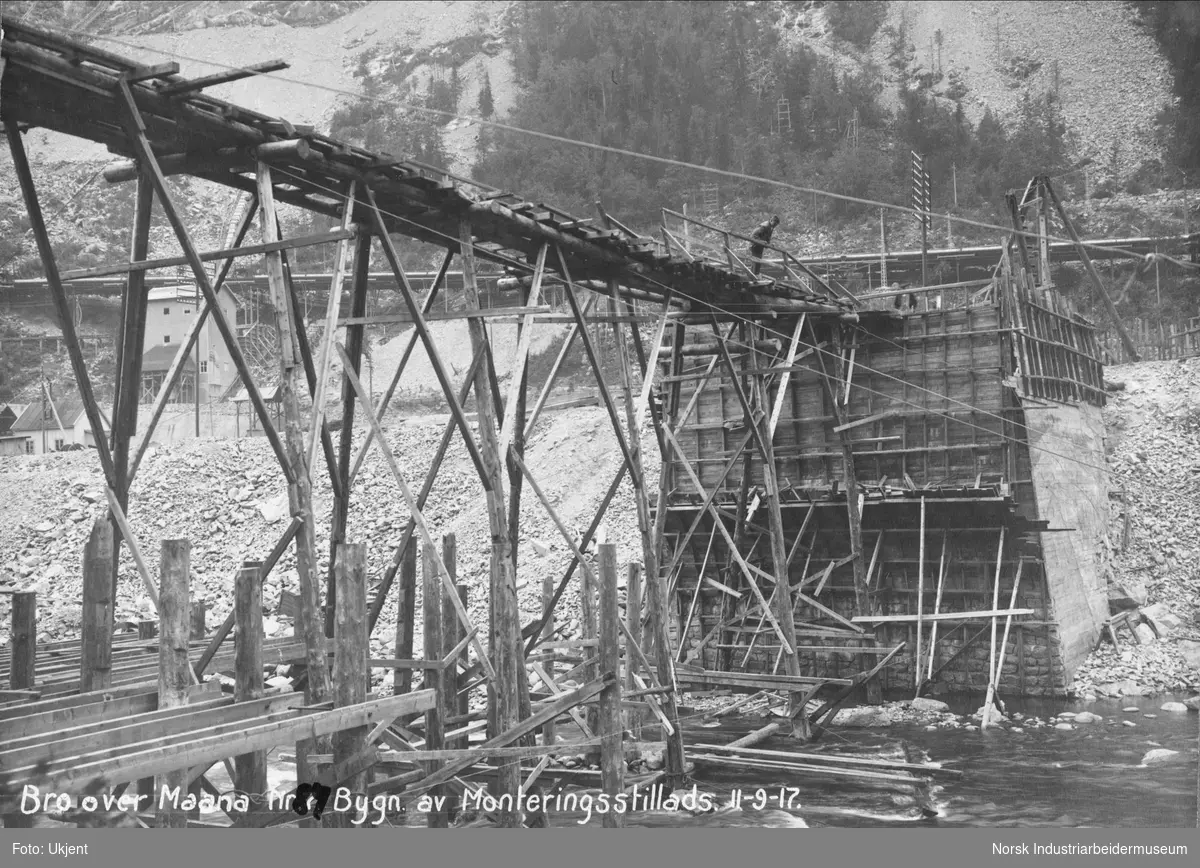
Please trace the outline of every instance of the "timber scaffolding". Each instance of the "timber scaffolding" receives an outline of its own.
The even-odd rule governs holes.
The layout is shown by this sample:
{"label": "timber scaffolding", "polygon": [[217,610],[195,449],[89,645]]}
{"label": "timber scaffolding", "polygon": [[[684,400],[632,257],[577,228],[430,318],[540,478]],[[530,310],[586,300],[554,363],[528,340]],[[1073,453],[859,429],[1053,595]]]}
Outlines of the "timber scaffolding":
{"label": "timber scaffolding", "polygon": [[[1049,223],[1055,213],[1104,299],[1111,301],[1048,178],[1040,177],[1008,198],[1013,230],[988,280],[864,294],[857,324],[803,314],[733,321],[682,347],[690,369],[668,371],[661,380],[686,407],[668,438],[673,454],[663,477],[673,479],[664,522],[664,570],[677,594],[679,682],[705,683],[713,670],[738,672],[748,688],[778,672],[824,678],[849,675],[902,642],[907,650],[882,671],[881,686],[920,694],[938,686],[959,691],[1034,695],[1065,695],[1075,667],[1095,645],[1109,611],[1098,555],[1108,510],[1102,421],[1105,387],[1095,326],[1071,309],[1050,283]],[[940,303],[915,310],[918,297],[936,293]],[[714,229],[692,220],[692,231]]]}
{"label": "timber scaffolding", "polygon": [[[279,61],[197,79],[182,78],[175,62],[149,66],[4,18],[0,73],[0,118],[91,429],[106,430],[69,309],[64,279],[90,275],[59,271],[24,147],[22,133],[35,126],[99,142],[124,159],[104,176],[137,184],[129,261],[89,271],[125,274],[111,436],[97,442],[108,513],[96,521],[84,553],[83,634],[78,644],[37,644],[35,594],[13,589],[9,690],[0,696],[0,790],[6,826],[31,823],[14,802],[29,785],[76,795],[136,791],[154,799],[160,826],[198,825],[192,810],[160,797],[166,791],[218,794],[222,762],[237,793],[256,798],[267,791],[266,753],[294,744],[298,779],[367,794],[400,794],[388,807],[413,804],[420,796],[463,793],[467,778],[490,778],[500,825],[545,822],[544,812],[518,810],[520,794],[537,793],[551,754],[599,753],[599,772],[553,773],[616,794],[634,784],[678,787],[688,774],[677,696],[680,687],[704,678],[739,686],[733,675],[676,673],[666,573],[660,565],[668,503],[676,489],[668,471],[654,496],[643,470],[640,445],[647,422],[664,454],[676,445],[681,392],[652,401],[654,373],[665,350],[675,378],[685,371],[685,328],[732,315],[765,319],[801,314],[811,323],[856,323],[857,302],[803,267],[762,278],[729,248],[725,263],[705,262],[663,240],[641,237],[599,208],[596,223],[455,178],[442,170],[361,149],[202,94],[209,86],[286,67]],[[131,487],[167,400],[208,315],[218,327],[288,486],[292,522],[261,560],[228,565],[235,589],[235,610],[211,636],[191,620],[189,541],[163,538],[156,576],[127,516]],[[535,426],[567,351],[577,339],[583,346],[624,460],[583,537],[573,536],[523,460],[525,439]],[[419,489],[410,482],[380,427],[406,364],[402,361],[377,405],[359,380],[371,246],[380,248],[415,326],[408,347],[422,342],[452,415],[431,468]],[[485,493],[492,544],[487,584],[488,625],[472,623],[455,563],[453,536],[438,537],[422,511],[454,434],[461,436]],[[148,259],[151,213],[157,201],[204,299],[137,437],[148,270],[178,265],[178,258]],[[283,429],[277,429],[217,297],[235,258],[262,256],[276,316]],[[402,533],[370,542],[392,550],[390,568],[368,589],[365,544],[346,535],[354,478],[371,446],[378,447],[408,511]],[[717,766],[781,768],[848,780],[925,783],[937,766],[848,756],[792,755],[790,763],[744,750],[782,727],[774,725],[736,746],[706,745],[689,759]],[[536,496],[572,551],[560,580],[546,584],[541,615],[521,624],[515,555],[522,489]],[[251,193],[229,250],[197,251],[166,178],[183,173]],[[476,276],[480,259],[522,274],[522,305],[494,312],[522,318],[514,376],[504,395],[497,382]],[[456,256],[461,273],[474,360],[462,389],[455,389],[425,321]],[[790,705],[785,728],[803,736],[891,657],[850,676],[761,678]],[[558,280],[574,324],[567,344],[532,407],[526,397],[530,333],[542,313],[543,284]],[[319,244],[337,245],[320,347],[310,346],[288,261],[288,250]],[[158,612],[159,641],[113,637],[113,611],[123,544]],[[262,585],[285,550],[293,546],[299,577],[292,638],[262,639]],[[599,545],[597,564],[584,554],[626,475],[636,503],[641,555],[619,571],[614,545]],[[401,263],[392,234],[439,244],[447,250],[438,278],[423,299],[416,294]],[[319,576],[311,480],[327,472],[333,493],[329,572]],[[644,727],[665,759],[662,770],[627,782],[625,731]],[[278,201],[337,219],[340,228],[317,235],[284,239],[275,207]],[[582,587],[584,638],[563,643],[554,625],[557,604],[576,575]],[[370,659],[369,639],[392,592],[400,603],[395,658]],[[590,326],[611,324],[623,375],[616,390],[603,380]],[[218,802],[236,825],[261,827],[298,819],[259,800],[243,806]],[[264,684],[265,664],[293,666],[303,693]],[[341,364],[341,419],[325,418],[333,360]],[[395,672],[394,696],[368,696],[371,669]],[[562,742],[553,725],[565,714],[584,739]],[[423,600],[424,654],[414,656],[417,599]],[[214,671],[233,672],[232,693],[214,691]],[[555,653],[564,647],[585,658],[566,672]],[[648,348],[634,322],[650,316],[655,340]],[[619,612],[618,573],[627,572],[624,619]],[[469,424],[463,405],[473,389],[478,425]],[[323,824],[348,825],[354,815],[326,812]],[[807,710],[821,688],[834,690],[814,715]],[[134,823],[146,823],[145,800],[129,809]],[[448,825],[450,811],[432,811],[429,825]],[[591,313],[591,292],[608,305],[609,313]],[[609,811],[603,824],[623,825],[623,814]],[[300,410],[302,392],[313,401],[309,419]],[[256,216],[261,239],[245,243]],[[349,283],[349,317],[338,303]],[[367,436],[356,448],[356,419]]]}

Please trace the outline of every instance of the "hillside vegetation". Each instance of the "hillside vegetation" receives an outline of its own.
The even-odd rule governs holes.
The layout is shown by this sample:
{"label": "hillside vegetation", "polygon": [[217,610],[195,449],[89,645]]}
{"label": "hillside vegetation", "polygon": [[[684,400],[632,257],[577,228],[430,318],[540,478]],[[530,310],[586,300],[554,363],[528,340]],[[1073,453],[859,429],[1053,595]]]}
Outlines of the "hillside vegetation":
{"label": "hillside vegetation", "polygon": [[[123,0],[18,0],[4,4],[6,16],[92,38],[98,47],[158,62],[176,57],[186,75],[202,75],[249,62],[284,57],[290,70],[215,87],[212,95],[302,123],[369,148],[442,166],[587,217],[597,201],[643,232],[657,229],[660,206],[705,211],[705,184],[717,184],[713,222],[744,233],[772,212],[784,218],[775,241],[804,255],[879,249],[879,212],[875,207],[702,172],[703,166],[895,205],[909,204],[910,152],[921,152],[929,172],[935,244],[995,243],[998,230],[944,223],[946,215],[1004,226],[1003,193],[1039,172],[1050,172],[1086,236],[1180,233],[1189,223],[1185,197],[1162,193],[1193,181],[1200,164],[1200,3],[855,2],[503,2],[408,0],[404,3]],[[98,145],[35,129],[26,137],[57,257],[63,269],[99,265],[125,256],[132,209],[132,185],[109,187],[97,173],[112,158]],[[239,199],[234,191],[182,177],[170,179],[200,247],[221,247]],[[15,183],[0,186],[0,280],[41,276],[41,267]],[[1172,274],[1157,291],[1146,275],[1118,302],[1123,315],[1194,316],[1198,286]],[[676,162],[655,162],[489,127],[480,118]],[[887,229],[891,249],[912,249],[921,240],[915,219],[892,212]],[[9,333],[57,330],[43,309],[8,310]],[[84,301],[83,332],[111,334],[116,311]],[[285,207],[281,215],[286,233],[320,232],[328,222]],[[413,269],[436,268],[439,251],[408,242],[400,250]],[[156,216],[150,255],[177,256],[179,246]],[[329,251],[314,249],[293,254],[297,268],[327,269]],[[1082,285],[1079,272],[1064,267],[1058,277],[1068,291]],[[0,175],[10,176],[7,154],[0,154]]]}

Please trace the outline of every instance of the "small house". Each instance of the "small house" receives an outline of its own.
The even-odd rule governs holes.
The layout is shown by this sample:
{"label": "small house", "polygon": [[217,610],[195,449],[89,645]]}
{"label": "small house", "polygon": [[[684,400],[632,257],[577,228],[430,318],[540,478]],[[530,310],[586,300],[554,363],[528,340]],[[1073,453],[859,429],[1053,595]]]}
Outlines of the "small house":
{"label": "small house", "polygon": [[32,402],[28,405],[12,424],[6,440],[18,440],[24,453],[37,455],[66,449],[71,446],[94,447],[96,442],[80,398],[73,397]]}

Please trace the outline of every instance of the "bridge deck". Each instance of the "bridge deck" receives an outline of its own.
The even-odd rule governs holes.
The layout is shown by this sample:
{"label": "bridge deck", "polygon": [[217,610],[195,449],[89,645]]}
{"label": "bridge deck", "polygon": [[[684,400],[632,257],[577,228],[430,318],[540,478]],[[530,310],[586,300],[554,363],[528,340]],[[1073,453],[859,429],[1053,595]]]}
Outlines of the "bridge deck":
{"label": "bridge deck", "polygon": [[434,167],[357,147],[187,88],[186,78],[5,18],[3,22],[3,76],[0,86],[0,116],[6,124],[47,128],[100,143],[119,156],[134,157],[128,131],[122,124],[120,81],[126,80],[144,119],[145,133],[165,172],[190,175],[246,191],[254,191],[256,159],[268,159],[274,172],[277,200],[336,217],[351,182],[370,185],[390,231],[456,250],[460,220],[471,219],[480,258],[527,271],[542,244],[552,241],[561,249],[574,280],[613,280],[649,299],[686,298],[699,310],[711,304],[748,313],[779,309],[844,314],[854,305],[814,280],[812,287],[754,276],[747,271],[699,261],[668,251],[660,242],[616,229],[596,229],[557,209],[487,190]]}

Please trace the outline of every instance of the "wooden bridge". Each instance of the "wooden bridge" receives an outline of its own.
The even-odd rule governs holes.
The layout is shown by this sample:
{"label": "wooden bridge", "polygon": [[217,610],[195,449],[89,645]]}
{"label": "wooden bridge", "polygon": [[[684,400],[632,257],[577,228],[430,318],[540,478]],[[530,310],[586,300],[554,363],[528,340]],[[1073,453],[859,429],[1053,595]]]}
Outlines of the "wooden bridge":
{"label": "wooden bridge", "polygon": [[[239,791],[260,794],[265,788],[265,749],[295,742],[299,780],[324,780],[360,792],[403,790],[403,800],[463,787],[459,774],[490,758],[498,796],[535,789],[550,755],[574,748],[557,741],[552,724],[566,713],[600,755],[600,784],[610,794],[625,788],[624,725],[655,725],[666,768],[644,779],[677,786],[687,774],[676,692],[678,683],[714,683],[720,676],[692,669],[677,679],[669,626],[667,582],[659,563],[671,471],[662,474],[655,508],[639,446],[647,420],[665,452],[680,402],[677,387],[651,401],[657,368],[682,374],[687,327],[728,339],[721,322],[741,322],[748,348],[761,347],[764,324],[783,314],[827,330],[858,321],[857,302],[802,263],[787,261],[762,277],[731,249],[724,263],[694,256],[670,240],[642,237],[605,212],[586,219],[456,178],[441,169],[361,148],[203,94],[207,87],[282,67],[270,63],[190,80],[172,63],[148,65],[4,18],[0,73],[0,117],[76,380],[93,431],[105,429],[67,300],[71,282],[115,278],[123,283],[112,436],[97,443],[108,509],[89,542],[81,652],[56,665],[31,638],[32,598],[18,590],[12,608],[22,639],[10,660],[11,702],[36,704],[0,709],[0,750],[8,747],[6,791],[36,781],[95,789],[155,775],[178,787],[213,788],[206,771],[236,753],[231,775]],[[148,566],[126,513],[131,488],[159,417],[208,316],[219,329],[287,484],[292,521],[265,561],[234,565],[237,606],[221,632],[207,640],[200,664],[190,659],[188,542],[164,539],[158,575]],[[102,143],[124,160],[105,171],[107,181],[137,183],[130,255],[111,265],[64,273],[58,267],[22,139],[35,126]],[[523,461],[525,438],[535,427],[567,352],[579,342],[590,364],[622,457],[603,504],[578,540]],[[371,244],[378,243],[414,326],[408,349],[423,344],[452,416],[423,484],[409,480],[381,425],[410,354],[406,352],[380,402],[373,405],[360,380]],[[461,596],[453,553],[422,512],[454,435],[466,445],[487,505],[491,555],[487,579],[491,624],[475,625]],[[278,431],[217,298],[237,257],[262,257],[278,337],[283,427]],[[138,440],[139,388],[150,270],[186,266],[206,303],[179,347]],[[294,637],[276,652],[291,655],[303,647],[303,700],[267,694],[262,684],[261,585],[284,549],[294,545],[299,584]],[[353,482],[370,448],[378,448],[408,513],[403,532],[384,541],[394,552],[385,574],[368,590],[365,546],[346,534]],[[130,549],[143,587],[159,611],[158,676],[136,702],[110,704],[103,691],[146,670],[145,650],[111,638],[120,546]],[[522,624],[514,553],[522,489],[530,491],[559,529],[569,553],[561,579],[545,588],[541,614]],[[198,251],[166,180],[171,174],[185,174],[250,193],[229,250]],[[520,274],[521,326],[514,376],[504,394],[494,379],[478,277],[481,262]],[[783,674],[768,681],[789,706],[788,728],[804,738],[880,666],[836,680],[801,676],[790,646]],[[634,491],[641,559],[627,570],[646,576],[645,592],[628,594],[624,619],[618,613],[616,547],[600,545],[598,565],[584,553],[626,475]],[[457,256],[474,358],[465,386],[455,389],[426,322]],[[527,405],[529,333],[539,320],[544,282],[560,284],[574,326],[533,406]],[[321,346],[310,346],[288,251],[318,244],[336,244]],[[577,574],[586,636],[571,647],[597,650],[564,673],[554,655],[531,659],[534,648],[554,651],[556,606]],[[401,264],[393,234],[439,245],[448,252],[423,299]],[[237,617],[234,702],[209,697],[195,685]],[[311,483],[327,472],[334,499],[328,573],[319,575]],[[276,201],[335,218],[340,228],[315,235],[283,238]],[[370,660],[368,638],[391,592],[400,598],[395,658]],[[623,371],[615,387],[602,378],[591,325],[611,325]],[[149,259],[150,214],[157,200],[184,254]],[[30,739],[30,719],[63,722],[79,712],[88,718],[44,747]],[[418,548],[422,551],[425,655],[414,658]],[[402,753],[399,773],[370,782],[381,742]],[[397,696],[368,699],[370,668],[394,670]],[[341,420],[325,418],[332,360],[341,361]],[[656,311],[654,342],[647,347],[630,308],[634,302]],[[82,670],[77,694],[41,698],[41,688],[69,683],[75,664]],[[459,697],[486,689],[489,707],[462,709]],[[840,688],[811,716],[806,706],[826,684]],[[498,815],[500,825],[520,825],[523,816],[506,806]],[[167,810],[160,825],[187,825],[186,815]],[[468,421],[463,405],[473,389],[478,421]],[[789,613],[793,602],[783,581],[777,607]],[[264,819],[233,812],[237,825],[263,825]],[[612,304],[612,314],[591,313],[596,297]],[[367,440],[355,450],[355,424],[366,424]],[[335,302],[350,284],[349,317]],[[256,215],[262,239],[244,243]],[[412,671],[422,672],[424,690],[412,690]],[[466,741],[478,729],[487,729],[482,746]],[[429,825],[448,825],[449,814],[434,813]],[[311,399],[311,415],[301,414],[300,394]],[[622,815],[609,812],[604,825],[622,825]],[[406,725],[423,712],[423,733]],[[531,672],[546,692],[530,691]]]}

